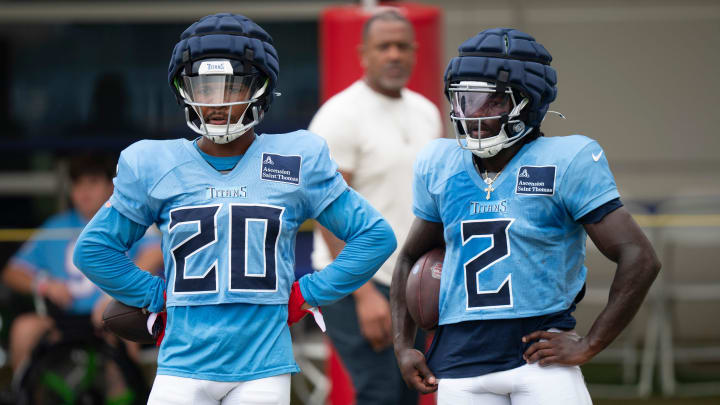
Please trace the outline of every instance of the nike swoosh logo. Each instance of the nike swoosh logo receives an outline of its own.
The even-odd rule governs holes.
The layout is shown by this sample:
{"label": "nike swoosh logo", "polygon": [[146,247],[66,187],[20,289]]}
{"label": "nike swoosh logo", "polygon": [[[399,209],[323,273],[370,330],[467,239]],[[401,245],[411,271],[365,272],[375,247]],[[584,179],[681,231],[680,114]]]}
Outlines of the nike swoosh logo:
{"label": "nike swoosh logo", "polygon": [[595,162],[599,161],[599,160],[603,153],[603,150],[596,155],[593,153],[592,152],[592,157]]}

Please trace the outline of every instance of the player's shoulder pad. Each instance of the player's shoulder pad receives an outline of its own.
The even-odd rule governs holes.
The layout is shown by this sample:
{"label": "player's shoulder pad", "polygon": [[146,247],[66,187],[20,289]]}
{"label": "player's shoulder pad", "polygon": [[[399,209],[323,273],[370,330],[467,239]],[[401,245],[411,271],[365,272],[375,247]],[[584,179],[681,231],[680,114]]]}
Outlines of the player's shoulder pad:
{"label": "player's shoulder pad", "polygon": [[[184,149],[183,145],[184,139],[175,139],[173,140],[141,140],[132,144],[122,151],[120,156],[120,160],[138,175],[150,180],[159,178],[169,171],[186,161],[191,159]],[[120,163],[117,168],[120,169]]]}
{"label": "player's shoulder pad", "polygon": [[304,158],[312,158],[317,156],[328,149],[325,139],[314,133],[307,130],[297,130],[292,132],[279,134],[263,134],[262,137],[264,137],[262,146],[263,152],[275,153],[283,155],[299,155]]}
{"label": "player's shoulder pad", "polygon": [[121,156],[125,158],[129,162],[147,162],[147,158],[154,158],[155,160],[170,156],[177,158],[179,154],[178,152],[182,147],[183,139],[165,140],[146,140],[148,139],[135,142],[126,148],[121,152]]}
{"label": "player's shoulder pad", "polygon": [[450,158],[453,157],[459,158],[462,153],[462,149],[460,149],[455,139],[443,138],[440,138],[431,140],[418,154],[416,160],[416,170],[426,171],[436,167],[443,167],[447,166]]}
{"label": "player's shoulder pad", "polygon": [[416,178],[422,178],[427,187],[431,190],[435,190],[442,186],[449,179],[456,175],[463,170],[463,151],[458,145],[456,139],[441,138],[430,141],[418,154],[415,162],[414,171]]}
{"label": "player's shoulder pad", "polygon": [[583,135],[573,134],[575,135],[551,137],[541,137],[535,140],[534,150],[538,155],[553,156],[560,162],[564,161],[571,162],[578,153],[591,145],[595,145],[599,151],[600,147],[596,141]]}

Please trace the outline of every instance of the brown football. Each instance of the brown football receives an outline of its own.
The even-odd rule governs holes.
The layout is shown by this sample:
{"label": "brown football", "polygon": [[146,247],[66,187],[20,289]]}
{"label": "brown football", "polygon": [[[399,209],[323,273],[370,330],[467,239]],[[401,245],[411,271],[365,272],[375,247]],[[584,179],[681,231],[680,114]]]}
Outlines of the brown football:
{"label": "brown football", "polygon": [[439,317],[439,297],[441,276],[445,250],[442,248],[436,248],[426,253],[418,259],[412,268],[408,277],[406,288],[406,301],[409,313],[419,327],[426,330],[434,329],[437,326]]}
{"label": "brown football", "polygon": [[147,331],[147,320],[150,314],[147,310],[126,305],[115,299],[112,299],[104,310],[102,320],[103,327],[107,330],[122,338],[139,343],[155,343],[155,338]]}

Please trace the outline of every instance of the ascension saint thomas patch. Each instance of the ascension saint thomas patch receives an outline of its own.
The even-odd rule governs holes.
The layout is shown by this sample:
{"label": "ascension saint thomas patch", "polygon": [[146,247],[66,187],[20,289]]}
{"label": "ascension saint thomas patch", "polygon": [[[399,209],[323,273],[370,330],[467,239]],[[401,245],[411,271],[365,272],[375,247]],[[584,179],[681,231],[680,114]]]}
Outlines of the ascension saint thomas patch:
{"label": "ascension saint thomas patch", "polygon": [[262,153],[261,178],[263,180],[299,185],[300,181],[301,156],[297,155],[289,155],[289,156],[267,153]]}
{"label": "ascension saint thomas patch", "polygon": [[554,195],[556,166],[521,166],[518,172],[516,187],[516,194],[537,195],[546,195],[550,196]]}

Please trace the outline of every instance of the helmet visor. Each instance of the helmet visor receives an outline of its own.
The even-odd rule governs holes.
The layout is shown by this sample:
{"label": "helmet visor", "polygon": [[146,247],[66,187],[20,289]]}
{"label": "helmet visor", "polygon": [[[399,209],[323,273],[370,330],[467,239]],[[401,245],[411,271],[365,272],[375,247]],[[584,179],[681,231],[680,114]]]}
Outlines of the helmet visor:
{"label": "helmet visor", "polygon": [[222,105],[245,104],[256,100],[261,95],[261,91],[265,78],[259,75],[232,75],[220,74],[213,75],[184,76],[183,79],[182,93],[187,102],[196,105]]}
{"label": "helmet visor", "polygon": [[485,118],[496,117],[498,118],[504,114],[508,113],[513,109],[514,105],[511,95],[507,92],[499,93],[495,92],[463,91],[454,91],[452,94],[452,111],[454,115],[459,118]]}

